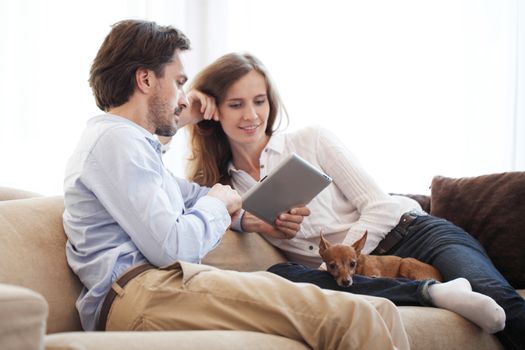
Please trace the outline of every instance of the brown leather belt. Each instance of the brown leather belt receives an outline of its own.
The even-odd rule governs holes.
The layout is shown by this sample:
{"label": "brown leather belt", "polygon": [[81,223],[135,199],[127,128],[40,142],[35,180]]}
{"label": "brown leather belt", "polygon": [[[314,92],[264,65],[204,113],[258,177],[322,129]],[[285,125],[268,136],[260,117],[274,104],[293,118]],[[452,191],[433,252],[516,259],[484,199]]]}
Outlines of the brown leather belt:
{"label": "brown leather belt", "polygon": [[398,225],[393,228],[378,245],[375,250],[370,254],[374,255],[381,255],[389,251],[403,239],[408,233],[408,228],[417,217],[422,216],[427,214],[423,212],[409,211],[411,212],[404,213],[401,217]]}
{"label": "brown leather belt", "polygon": [[[114,300],[117,295],[112,286],[106,296],[103,302],[97,326],[97,330],[104,331],[106,327],[107,319],[109,311]],[[122,288],[124,288],[126,284],[141,273],[151,269],[155,269],[156,267],[150,264],[143,264],[135,267],[129,270],[119,277],[117,279],[115,282]]]}

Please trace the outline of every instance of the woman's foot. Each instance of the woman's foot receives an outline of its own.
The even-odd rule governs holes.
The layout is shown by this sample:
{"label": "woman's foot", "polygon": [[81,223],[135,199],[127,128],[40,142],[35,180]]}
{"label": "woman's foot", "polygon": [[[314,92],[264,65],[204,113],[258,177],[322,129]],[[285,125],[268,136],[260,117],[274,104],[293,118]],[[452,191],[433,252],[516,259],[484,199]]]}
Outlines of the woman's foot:
{"label": "woman's foot", "polygon": [[469,281],[464,278],[458,278],[445,283],[436,283],[428,287],[428,291],[433,303],[436,307],[443,308],[454,312],[462,316],[476,324],[488,333],[492,334],[502,330],[505,326],[505,321],[506,317],[505,312],[493,299],[485,295],[472,291]]}

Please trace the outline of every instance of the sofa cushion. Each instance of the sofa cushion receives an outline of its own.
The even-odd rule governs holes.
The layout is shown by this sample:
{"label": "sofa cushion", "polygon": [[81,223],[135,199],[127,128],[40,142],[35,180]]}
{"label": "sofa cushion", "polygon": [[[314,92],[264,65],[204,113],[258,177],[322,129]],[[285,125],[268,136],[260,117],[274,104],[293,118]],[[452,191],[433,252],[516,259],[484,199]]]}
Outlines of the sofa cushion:
{"label": "sofa cushion", "polygon": [[4,187],[0,186],[0,201],[22,199],[36,197],[40,197],[41,195],[37,193],[26,191],[8,187]]}
{"label": "sofa cushion", "polygon": [[471,322],[453,312],[443,309],[430,307],[412,306],[403,306],[398,308],[409,339],[410,348],[414,350],[419,349],[423,350],[458,349],[467,349],[486,350],[503,349],[503,347],[494,335],[488,334]]}
{"label": "sofa cushion", "polygon": [[46,337],[46,350],[97,350],[101,349],[126,350],[142,350],[146,349],[157,350],[169,350],[173,349],[182,350],[228,350],[232,349],[255,350],[305,350],[310,349],[304,344],[294,340],[275,335],[244,331],[200,331],[124,332],[91,332],[81,333],[77,332],[56,334]]}
{"label": "sofa cushion", "polygon": [[75,307],[75,302],[81,290],[81,285],[75,274],[70,270],[66,260],[65,250],[66,238],[63,228],[62,215],[64,206],[62,197],[39,197],[35,198],[8,201],[0,201],[0,282],[22,286],[38,292],[43,295],[49,305],[49,314],[46,332],[51,333],[62,331],[73,331],[81,329],[78,313]]}
{"label": "sofa cushion", "polygon": [[42,349],[45,331],[45,326],[48,309],[47,303],[41,295],[24,287],[2,284],[0,282],[0,349]]}
{"label": "sofa cushion", "polygon": [[233,270],[246,272],[257,271],[263,271],[274,264],[286,261],[285,257],[278,249],[274,247],[257,233],[240,233],[233,231],[227,231],[218,246],[204,257],[202,263],[226,270]]}
{"label": "sofa cushion", "polygon": [[525,288],[525,250],[523,246],[525,239],[525,172],[507,172],[476,177],[458,178],[451,178],[440,176],[434,177],[431,188],[431,214],[448,220],[459,226],[479,240],[498,269],[515,288]]}

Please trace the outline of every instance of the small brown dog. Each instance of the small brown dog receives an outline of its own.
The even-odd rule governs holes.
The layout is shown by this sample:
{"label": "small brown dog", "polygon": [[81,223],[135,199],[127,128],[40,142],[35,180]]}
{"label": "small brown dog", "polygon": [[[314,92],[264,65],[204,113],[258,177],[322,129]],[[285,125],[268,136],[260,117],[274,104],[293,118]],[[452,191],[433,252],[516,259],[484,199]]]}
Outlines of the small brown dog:
{"label": "small brown dog", "polygon": [[442,281],[442,277],[438,270],[432,266],[413,258],[403,258],[395,256],[386,256],[361,254],[361,251],[364,246],[367,236],[367,230],[362,237],[351,246],[343,244],[335,244],[333,245],[324,238],[322,232],[320,233],[319,253],[326,265],[326,270],[336,279],[338,286],[347,287],[353,284],[352,276],[355,274],[373,277],[402,277],[414,280],[431,279]]}

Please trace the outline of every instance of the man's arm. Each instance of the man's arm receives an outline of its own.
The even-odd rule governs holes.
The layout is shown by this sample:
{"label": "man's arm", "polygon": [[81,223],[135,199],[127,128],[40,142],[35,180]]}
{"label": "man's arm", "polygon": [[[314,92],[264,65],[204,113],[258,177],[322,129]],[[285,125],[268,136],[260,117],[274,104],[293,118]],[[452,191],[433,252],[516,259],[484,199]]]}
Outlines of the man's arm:
{"label": "man's arm", "polygon": [[210,190],[210,187],[201,186],[193,182],[188,181],[184,179],[180,178],[174,176],[175,181],[177,182],[181,192],[186,207],[191,207],[195,204],[197,200],[206,195],[207,195]]}
{"label": "man's arm", "polygon": [[170,264],[179,259],[192,262],[199,262],[202,257],[216,245],[232,221],[225,202],[221,198],[205,195],[198,198],[191,207],[186,207],[178,183],[164,169],[158,155],[149,142],[138,137],[133,140],[126,131],[116,131],[99,140],[97,145],[88,157],[83,182],[87,185],[110,215],[128,235],[143,255],[152,263],[158,266]]}

